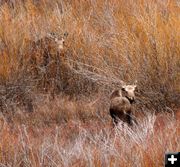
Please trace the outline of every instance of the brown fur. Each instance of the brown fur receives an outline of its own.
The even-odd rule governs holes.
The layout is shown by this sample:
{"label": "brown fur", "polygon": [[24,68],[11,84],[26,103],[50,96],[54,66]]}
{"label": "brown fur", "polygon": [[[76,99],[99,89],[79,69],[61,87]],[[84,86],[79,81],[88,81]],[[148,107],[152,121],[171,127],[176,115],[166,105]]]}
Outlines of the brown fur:
{"label": "brown fur", "polygon": [[[114,123],[117,124],[120,119],[122,121],[129,124],[130,125],[132,125],[132,102],[133,104],[132,98],[135,99],[132,96],[132,91],[130,94],[127,90],[126,94],[125,92],[126,96],[122,96],[125,94],[121,92],[126,90],[124,90],[124,87],[122,90],[118,90],[113,91],[110,98],[111,102],[110,103],[110,107],[109,111]],[[129,89],[129,86],[128,87]],[[134,87],[135,89],[135,86]],[[128,96],[129,95],[131,96]]]}

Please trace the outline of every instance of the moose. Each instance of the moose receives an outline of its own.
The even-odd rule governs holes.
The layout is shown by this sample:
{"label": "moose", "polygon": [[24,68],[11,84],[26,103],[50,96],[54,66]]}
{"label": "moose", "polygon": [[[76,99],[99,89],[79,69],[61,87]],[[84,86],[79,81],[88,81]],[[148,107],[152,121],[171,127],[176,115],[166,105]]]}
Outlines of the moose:
{"label": "moose", "polygon": [[[63,64],[65,56],[64,57],[65,47],[65,41],[68,35],[67,31],[64,34],[60,35],[54,32],[50,32],[45,35],[37,40],[30,40],[28,47],[28,53],[26,54],[28,58],[27,61],[28,66],[27,66],[30,70],[27,71],[35,78],[40,78],[37,83],[38,88],[44,91],[48,91],[50,88],[54,89],[53,85],[54,86],[57,87],[57,83],[54,82],[56,81],[60,81],[61,72],[64,67],[64,64]],[[24,55],[23,58],[25,57]]]}
{"label": "moose", "polygon": [[136,88],[136,84],[130,85],[125,85],[125,84],[118,90],[114,90],[111,95],[110,98],[110,107],[109,111],[113,121],[116,126],[120,120],[129,125],[131,125],[133,124],[132,113],[132,108],[133,104],[135,101],[135,93],[134,93]]}
{"label": "moose", "polygon": [[32,51],[34,52],[33,55],[36,55],[36,58],[35,58],[38,63],[38,60],[40,64],[44,66],[47,66],[54,57],[55,56],[59,55],[60,52],[61,54],[64,47],[65,39],[68,35],[68,33],[64,33],[64,35],[60,37],[56,34],[57,33],[52,32],[50,33],[49,33],[45,36],[36,41],[33,41],[31,47]]}

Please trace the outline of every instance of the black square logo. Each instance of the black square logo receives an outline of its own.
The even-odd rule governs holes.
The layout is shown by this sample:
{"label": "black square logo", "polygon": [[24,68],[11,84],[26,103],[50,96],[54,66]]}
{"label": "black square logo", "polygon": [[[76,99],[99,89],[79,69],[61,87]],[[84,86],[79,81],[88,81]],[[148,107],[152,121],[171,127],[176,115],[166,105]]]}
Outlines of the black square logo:
{"label": "black square logo", "polygon": [[180,152],[173,152],[175,153],[172,152],[170,153],[166,153],[165,156],[165,167],[180,167]]}

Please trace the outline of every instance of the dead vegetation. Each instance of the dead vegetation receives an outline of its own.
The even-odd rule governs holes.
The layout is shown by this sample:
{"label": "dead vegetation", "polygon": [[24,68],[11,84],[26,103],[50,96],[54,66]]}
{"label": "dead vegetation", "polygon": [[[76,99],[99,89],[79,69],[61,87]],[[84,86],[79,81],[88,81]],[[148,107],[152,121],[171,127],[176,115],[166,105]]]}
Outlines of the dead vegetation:
{"label": "dead vegetation", "polygon": [[[16,80],[20,79],[25,84],[24,87],[32,87],[31,91],[36,93],[45,91],[45,92],[57,94],[63,92],[72,96],[86,96],[98,91],[101,88],[103,92],[115,88],[123,81],[130,83],[135,80],[138,80],[139,86],[138,96],[142,99],[141,104],[149,108],[156,108],[156,110],[166,109],[166,106],[173,107],[179,104],[179,84],[180,80],[179,73],[180,68],[179,64],[180,60],[179,39],[179,21],[178,17],[179,5],[176,0],[170,1],[144,1],[138,0],[133,2],[129,1],[126,2],[113,0],[106,3],[102,1],[84,2],[86,1],[70,2],[56,1],[52,3],[49,1],[13,1],[9,0],[1,4],[0,13],[0,80],[2,84],[12,83]],[[41,39],[53,31],[60,36],[65,32],[69,34],[66,40],[64,50],[60,55],[55,48],[47,48],[44,44],[39,47],[32,48],[31,43]],[[42,66],[41,58],[45,51],[47,52],[46,56],[49,62],[47,67]],[[35,63],[32,61],[39,60]]]}
{"label": "dead vegetation", "polygon": [[[96,108],[91,108],[86,104],[80,103],[81,108],[79,108],[78,104],[61,97],[53,102],[40,107],[36,113],[22,113],[22,111],[16,112],[11,123],[8,123],[1,115],[0,122],[0,166],[14,166],[18,167],[23,166],[75,166],[125,166],[133,167],[131,166],[147,167],[164,166],[164,153],[171,151],[179,151],[180,146],[179,143],[180,121],[175,118],[172,114],[166,114],[164,113],[156,115],[146,111],[142,112],[144,116],[137,120],[138,122],[138,126],[134,126],[132,129],[125,125],[123,126],[120,124],[113,130],[107,116],[99,119],[91,117],[96,110]],[[65,119],[69,118],[68,122],[63,121],[65,113]],[[59,112],[60,109],[63,112]],[[82,121],[84,118],[85,122]]]}

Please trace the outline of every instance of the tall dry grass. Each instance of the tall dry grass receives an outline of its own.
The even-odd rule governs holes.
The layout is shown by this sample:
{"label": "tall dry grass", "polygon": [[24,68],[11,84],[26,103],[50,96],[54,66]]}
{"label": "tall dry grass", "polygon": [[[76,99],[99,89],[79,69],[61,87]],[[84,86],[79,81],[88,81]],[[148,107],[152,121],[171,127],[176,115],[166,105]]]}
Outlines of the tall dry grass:
{"label": "tall dry grass", "polygon": [[[78,166],[110,166],[127,166],[131,167],[136,166],[141,167],[149,167],[164,166],[164,156],[165,152],[174,152],[179,151],[180,147],[179,139],[180,131],[180,119],[175,117],[171,114],[164,114],[164,113],[156,115],[149,112],[144,112],[143,116],[137,120],[138,124],[132,128],[120,124],[113,129],[107,116],[103,117],[99,117],[95,116],[96,112],[96,108],[88,107],[89,104],[81,102],[80,107],[77,107],[77,103],[67,99],[60,98],[55,102],[40,106],[38,111],[33,113],[22,113],[22,111],[16,112],[10,123],[7,122],[7,118],[1,115],[0,120],[0,166],[13,166],[17,167],[26,166],[39,167],[50,166],[54,167],[59,166]],[[65,111],[66,117],[70,116],[68,122],[62,121],[63,117],[60,116],[61,112],[58,110]],[[77,114],[83,110],[86,121],[82,123],[82,114]]]}
{"label": "tall dry grass", "polygon": [[[31,91],[44,90],[50,92],[54,91],[55,93],[64,92],[76,97],[80,94],[88,95],[99,90],[107,92],[106,89],[110,90],[118,86],[118,82],[122,80],[128,83],[138,80],[139,93],[138,94],[144,105],[149,108],[154,107],[159,110],[163,107],[169,106],[173,107],[179,104],[179,93],[180,89],[179,85],[180,79],[179,73],[180,69],[179,30],[179,2],[175,0],[169,1],[145,1],[141,0],[131,1],[119,1],[113,0],[104,2],[104,1],[57,1],[33,1],[29,0],[27,1],[7,1],[1,4],[0,13],[0,70],[1,82],[7,84],[21,81],[25,87],[31,87]],[[38,48],[32,53],[31,43],[43,37],[50,32],[55,32],[60,35],[65,32],[68,32],[69,36],[66,41],[66,46],[62,54],[55,55],[61,59],[58,61],[53,57],[55,53],[48,53],[53,55],[49,61],[52,65],[42,70],[40,62],[32,63],[31,59],[34,56],[37,60],[42,54],[43,48]],[[32,72],[36,69],[36,73]]]}

